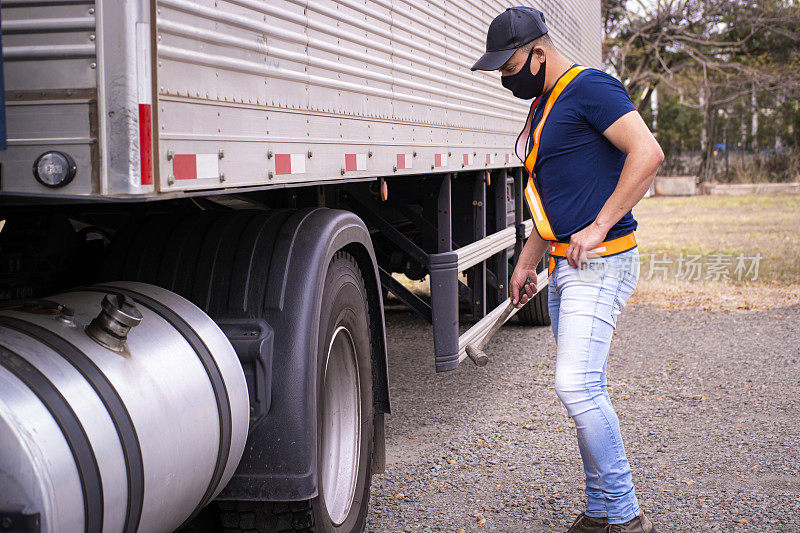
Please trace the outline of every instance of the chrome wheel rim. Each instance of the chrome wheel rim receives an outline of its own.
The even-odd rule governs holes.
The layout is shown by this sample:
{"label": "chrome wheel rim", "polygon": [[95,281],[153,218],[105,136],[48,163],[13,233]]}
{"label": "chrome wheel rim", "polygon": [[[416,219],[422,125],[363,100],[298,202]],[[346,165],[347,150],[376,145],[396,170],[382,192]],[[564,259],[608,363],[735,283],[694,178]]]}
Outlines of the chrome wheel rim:
{"label": "chrome wheel rim", "polygon": [[352,336],[345,326],[338,326],[334,332],[328,348],[323,376],[322,391],[323,396],[322,433],[322,460],[321,469],[324,501],[329,515],[336,525],[343,523],[350,511],[355,493],[358,474],[361,433],[360,388],[357,355]]}

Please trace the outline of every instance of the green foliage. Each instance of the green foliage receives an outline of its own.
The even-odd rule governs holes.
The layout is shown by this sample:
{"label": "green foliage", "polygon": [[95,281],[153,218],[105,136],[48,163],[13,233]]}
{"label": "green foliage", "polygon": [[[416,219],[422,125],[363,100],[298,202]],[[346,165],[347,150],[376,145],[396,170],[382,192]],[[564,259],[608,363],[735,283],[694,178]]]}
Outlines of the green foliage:
{"label": "green foliage", "polygon": [[[681,105],[677,94],[670,92],[662,91],[659,95],[658,115],[656,128],[653,130],[665,154],[676,154],[701,150],[700,140],[703,118],[698,110]],[[652,112],[648,106],[645,114],[642,115],[652,128]]]}
{"label": "green foliage", "polygon": [[771,150],[782,155],[771,158],[776,161],[782,158],[789,162],[759,166],[793,180],[793,157],[783,154],[800,151],[800,47],[800,5],[794,0],[602,0],[605,34],[603,53],[605,66],[623,81],[646,121],[653,126],[653,116],[649,109],[652,91],[658,88],[658,112],[656,134],[667,156],[700,152],[696,172],[706,179],[730,178],[731,168],[728,153],[723,171],[718,158],[727,152],[716,148],[721,142],[727,148],[757,153]]}

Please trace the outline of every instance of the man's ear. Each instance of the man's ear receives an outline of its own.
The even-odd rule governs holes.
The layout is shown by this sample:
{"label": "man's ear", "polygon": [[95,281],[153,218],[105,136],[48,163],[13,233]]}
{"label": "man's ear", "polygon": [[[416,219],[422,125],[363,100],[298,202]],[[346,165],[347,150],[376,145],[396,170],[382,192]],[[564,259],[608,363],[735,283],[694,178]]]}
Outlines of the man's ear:
{"label": "man's ear", "polygon": [[537,46],[533,48],[534,55],[536,58],[540,63],[544,61],[546,58],[546,52],[544,48],[540,46]]}

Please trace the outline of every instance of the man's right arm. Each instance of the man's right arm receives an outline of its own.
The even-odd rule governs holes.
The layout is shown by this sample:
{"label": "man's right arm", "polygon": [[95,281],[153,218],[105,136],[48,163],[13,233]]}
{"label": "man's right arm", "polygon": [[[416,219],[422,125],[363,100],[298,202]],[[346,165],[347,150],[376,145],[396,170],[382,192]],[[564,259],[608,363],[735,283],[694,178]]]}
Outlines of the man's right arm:
{"label": "man's right arm", "polygon": [[[522,250],[509,283],[509,295],[514,305],[519,309],[532,299],[537,290],[537,275],[536,268],[541,259],[549,246],[549,242],[541,238],[536,230],[534,229],[525,244]],[[522,290],[526,293],[518,300],[519,295]]]}

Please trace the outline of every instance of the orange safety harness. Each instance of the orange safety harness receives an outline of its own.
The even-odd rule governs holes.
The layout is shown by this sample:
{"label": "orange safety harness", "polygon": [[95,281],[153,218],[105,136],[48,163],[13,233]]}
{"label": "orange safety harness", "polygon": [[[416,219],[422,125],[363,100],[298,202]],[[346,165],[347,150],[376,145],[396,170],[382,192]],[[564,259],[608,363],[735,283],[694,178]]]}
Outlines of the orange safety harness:
{"label": "orange safety harness", "polygon": [[[546,214],[533,178],[533,169],[537,160],[540,138],[545,122],[557,99],[566,87],[586,67],[574,66],[563,75],[557,82],[545,105],[542,116],[533,134],[533,145],[524,163],[529,176],[524,192],[526,200],[530,209],[535,228],[538,233],[544,240],[551,241],[548,269],[549,276],[555,267],[555,257],[565,257],[570,242],[557,241]],[[603,256],[612,255],[629,250],[637,246],[633,231],[626,235],[605,241],[588,252]],[[519,152],[520,142],[527,140],[530,130],[533,114],[540,101],[540,96],[532,104],[524,129],[517,141],[517,151]]]}

